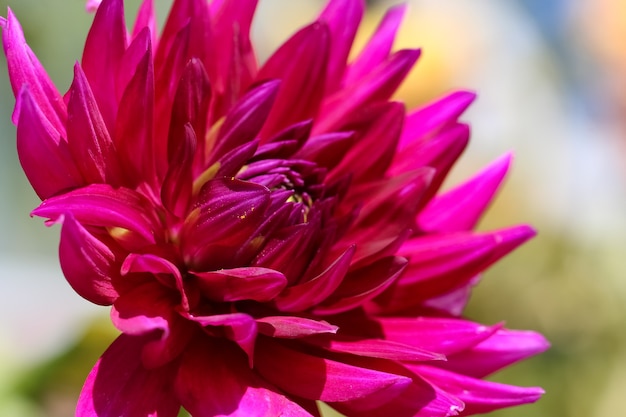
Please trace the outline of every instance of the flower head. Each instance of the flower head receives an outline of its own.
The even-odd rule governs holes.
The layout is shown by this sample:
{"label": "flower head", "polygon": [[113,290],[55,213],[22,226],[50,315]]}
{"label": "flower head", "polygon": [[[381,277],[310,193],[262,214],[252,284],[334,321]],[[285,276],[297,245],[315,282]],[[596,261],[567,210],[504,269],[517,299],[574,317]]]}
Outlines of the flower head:
{"label": "flower head", "polygon": [[68,282],[82,298],[111,307],[111,319],[122,334],[101,357],[88,377],[78,402],[77,416],[176,416],[181,405],[195,416],[316,416],[318,399],[349,416],[436,416],[469,415],[534,401],[543,393],[540,388],[521,388],[485,381],[481,378],[548,347],[541,335],[473,323],[460,316],[471,288],[482,271],[535,234],[527,225],[480,233],[472,231],[502,181],[512,159],[507,154],[462,185],[444,193],[438,192],[444,177],[467,144],[470,128],[458,120],[475,95],[458,91],[408,114],[402,104],[389,99],[419,57],[419,50],[390,51],[405,6],[391,8],[369,42],[351,63],[347,58],[364,8],[361,0],[331,0],[316,21],[295,33],[259,69],[248,34],[257,0],[175,0],[162,33],[157,34],[152,2],[144,0],[131,32],[126,27],[122,0],[89,1],[98,9],[70,90],[61,96],[27,45],[14,14],[2,21],[4,47],[16,100],[17,148],[24,171],[42,202],[33,214],[61,224],[60,263]]}

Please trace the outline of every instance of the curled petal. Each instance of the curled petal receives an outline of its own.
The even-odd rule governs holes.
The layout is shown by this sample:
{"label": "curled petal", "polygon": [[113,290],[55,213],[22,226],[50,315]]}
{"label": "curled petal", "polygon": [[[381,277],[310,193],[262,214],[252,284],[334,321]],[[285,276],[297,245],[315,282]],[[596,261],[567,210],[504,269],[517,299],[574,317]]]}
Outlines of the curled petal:
{"label": "curled petal", "polygon": [[112,320],[116,327],[121,331],[127,334],[134,335],[141,335],[149,333],[155,330],[160,330],[167,333],[169,329],[167,318],[171,306],[175,304],[175,298],[172,293],[168,291],[156,283],[153,282],[140,286],[119,298],[111,312]]}
{"label": "curled petal", "polygon": [[155,234],[158,229],[156,222],[150,215],[151,211],[150,205],[143,196],[132,190],[121,188],[116,189],[106,184],[93,184],[46,200],[31,213],[41,217],[46,217],[54,221],[67,212],[71,213],[80,224],[111,228],[118,227],[135,233],[147,243],[156,243]]}
{"label": "curled petal", "polygon": [[191,314],[183,313],[184,317],[203,326],[210,335],[216,332],[217,336],[224,337],[236,343],[245,352],[248,357],[248,363],[251,368],[254,362],[255,345],[258,332],[258,327],[254,318],[247,314],[243,313],[221,314],[206,316],[196,316]]}
{"label": "curled petal", "polygon": [[60,241],[59,252],[61,267],[66,278],[74,290],[81,296],[94,303],[102,305],[111,305],[119,296],[111,281],[120,275],[116,270],[117,264],[115,255],[107,245],[92,235],[69,213],[63,216],[63,224]]}
{"label": "curled petal", "polygon": [[122,275],[126,275],[130,273],[149,273],[156,277],[159,282],[167,287],[176,290],[180,293],[182,306],[188,311],[189,305],[184,287],[183,278],[179,268],[171,262],[161,257],[150,254],[136,254],[132,253],[127,256],[122,265],[120,271]]}
{"label": "curled petal", "polygon": [[121,331],[129,335],[152,335],[151,339],[147,340],[142,352],[141,360],[144,366],[151,368],[162,366],[173,360],[183,351],[194,334],[195,327],[176,313],[175,308],[178,303],[177,293],[168,289],[153,281],[136,287],[118,298],[115,302],[111,311],[111,318],[114,325]]}
{"label": "curled petal", "polygon": [[196,281],[201,293],[211,300],[227,302],[243,300],[253,300],[261,302],[266,302],[271,300],[278,295],[287,284],[287,280],[283,274],[275,270],[265,268],[253,267],[246,268],[222,269],[217,271],[203,272],[191,272],[191,275],[197,277]]}

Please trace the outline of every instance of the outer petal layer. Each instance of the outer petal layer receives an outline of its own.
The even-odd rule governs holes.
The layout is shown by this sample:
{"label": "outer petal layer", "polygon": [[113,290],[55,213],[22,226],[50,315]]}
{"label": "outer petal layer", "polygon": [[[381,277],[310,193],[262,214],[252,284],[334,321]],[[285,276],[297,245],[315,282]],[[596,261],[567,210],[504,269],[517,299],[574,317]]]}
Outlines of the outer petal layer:
{"label": "outer petal layer", "polygon": [[205,343],[199,343],[187,350],[184,355],[175,382],[178,395],[183,406],[195,417],[212,417],[217,416],[250,417],[280,416],[291,417],[307,417],[311,415],[248,368],[244,355],[225,342],[216,339]]}
{"label": "outer petal layer", "polygon": [[148,339],[144,337],[129,336],[123,334],[112,344],[98,361],[87,378],[80,395],[76,412],[76,417],[177,417],[180,406],[174,392],[173,382],[175,373],[175,366],[166,366],[152,370],[146,370],[143,366],[140,358],[142,349]]}

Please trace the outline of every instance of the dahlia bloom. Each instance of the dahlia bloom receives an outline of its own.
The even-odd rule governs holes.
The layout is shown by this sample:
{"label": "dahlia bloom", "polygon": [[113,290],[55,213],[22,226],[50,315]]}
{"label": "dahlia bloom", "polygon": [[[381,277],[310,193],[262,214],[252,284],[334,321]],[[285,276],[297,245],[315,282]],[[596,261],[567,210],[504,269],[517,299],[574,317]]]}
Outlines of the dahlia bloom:
{"label": "dahlia bloom", "polygon": [[405,6],[391,8],[367,44],[350,63],[347,58],[364,9],[361,0],[331,0],[316,21],[295,33],[259,68],[248,36],[257,0],[175,0],[162,32],[157,35],[152,0],[143,1],[132,31],[126,29],[122,0],[89,2],[97,12],[69,92],[61,96],[26,43],[21,27],[11,11],[1,22],[11,84],[16,98],[17,149],[23,169],[42,202],[32,213],[61,226],[59,260],[66,279],[78,294],[94,303],[111,306],[111,319],[121,333],[98,361],[86,380],[78,402],[76,416],[176,417],[181,405],[194,416],[319,416],[315,401],[322,401],[348,416],[465,416],[535,401],[543,394],[541,388],[523,388],[486,381],[482,378],[548,347],[542,335],[471,322],[461,316],[471,288],[482,271],[535,234],[525,225],[488,232],[472,232],[509,168],[511,156],[507,154],[463,184],[441,194],[441,182],[468,142],[470,128],[458,120],[475,96],[461,90],[407,114],[403,104],[389,99],[419,57],[420,50],[390,51]]}

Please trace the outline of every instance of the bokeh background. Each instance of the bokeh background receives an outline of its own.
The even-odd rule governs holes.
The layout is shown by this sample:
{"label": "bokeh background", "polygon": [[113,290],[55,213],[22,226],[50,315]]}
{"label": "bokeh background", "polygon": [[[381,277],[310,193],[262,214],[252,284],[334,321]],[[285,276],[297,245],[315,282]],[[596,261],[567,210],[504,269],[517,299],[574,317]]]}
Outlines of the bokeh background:
{"label": "bokeh background", "polygon": [[[539,236],[484,274],[466,314],[470,318],[487,323],[505,321],[508,327],[532,329],[545,333],[554,346],[547,353],[498,374],[495,379],[521,385],[542,385],[548,393],[539,403],[492,414],[498,417],[542,416],[557,417],[602,417],[621,414],[626,386],[626,45],[626,3],[620,0],[406,0],[411,5],[396,47],[422,46],[422,59],[398,95],[412,108],[456,88],[476,90],[480,97],[464,118],[473,126],[473,140],[446,186],[460,181],[505,151],[515,151],[515,166],[502,193],[480,226],[491,229],[517,223],[532,223],[539,231]],[[23,417],[65,417],[71,415],[78,393],[89,368],[116,334],[107,322],[108,309],[96,307],[76,296],[62,278],[57,262],[58,228],[45,229],[40,219],[30,219],[28,213],[39,203],[19,168],[10,118],[14,102],[2,56],[0,68],[0,340],[0,416]],[[28,41],[62,92],[70,86],[73,63],[79,59],[92,16],[85,13],[83,0],[0,0],[0,15],[10,6],[22,23]],[[253,31],[260,61],[297,28],[314,18],[324,0],[261,0]],[[398,1],[368,1],[369,8],[357,44],[364,41],[386,8]],[[134,16],[139,1],[127,1],[127,16]],[[171,2],[157,0],[162,21]]]}

